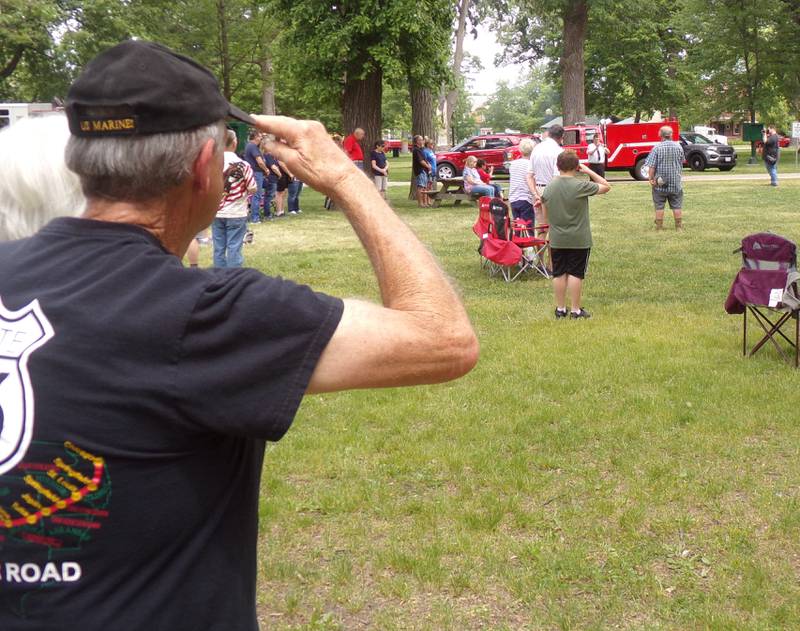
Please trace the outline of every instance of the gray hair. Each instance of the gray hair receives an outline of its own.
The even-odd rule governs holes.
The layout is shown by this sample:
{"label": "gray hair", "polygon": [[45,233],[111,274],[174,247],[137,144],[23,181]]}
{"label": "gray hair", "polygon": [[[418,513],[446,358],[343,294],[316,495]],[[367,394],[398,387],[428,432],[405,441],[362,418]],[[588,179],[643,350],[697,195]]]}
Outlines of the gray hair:
{"label": "gray hair", "polygon": [[231,129],[227,129],[225,139],[225,147],[232,147],[230,146],[236,147],[238,144],[238,137],[235,131]]}
{"label": "gray hair", "polygon": [[66,148],[66,165],[80,177],[84,194],[89,198],[102,198],[114,201],[145,201],[163,196],[168,190],[180,184],[191,175],[193,163],[207,141],[212,138],[215,142],[215,153],[224,148],[225,130],[224,120],[186,131],[127,137],[90,138],[71,136]]}
{"label": "gray hair", "polygon": [[673,130],[671,126],[667,126],[665,125],[660,128],[659,132],[662,139],[671,139],[673,136]]}
{"label": "gray hair", "polygon": [[518,147],[522,156],[526,158],[530,156],[535,146],[534,142],[528,138],[524,138],[519,143]]}
{"label": "gray hair", "polygon": [[56,114],[39,117],[25,118],[0,132],[0,162],[2,169],[0,180],[0,241],[28,237],[52,219],[59,216],[76,216],[83,213],[86,201],[82,193],[78,177],[67,168],[64,159],[64,149],[70,137],[68,125],[64,114]]}

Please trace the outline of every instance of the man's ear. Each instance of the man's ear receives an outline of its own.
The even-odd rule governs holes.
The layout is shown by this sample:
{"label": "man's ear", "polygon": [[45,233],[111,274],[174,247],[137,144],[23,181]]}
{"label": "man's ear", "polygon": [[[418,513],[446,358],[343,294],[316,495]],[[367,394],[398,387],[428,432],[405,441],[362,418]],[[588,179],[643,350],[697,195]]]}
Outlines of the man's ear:
{"label": "man's ear", "polygon": [[218,170],[215,165],[216,143],[214,139],[208,139],[201,150],[193,165],[194,183],[194,188],[201,193],[205,193],[209,191],[212,185],[212,177],[219,176]]}

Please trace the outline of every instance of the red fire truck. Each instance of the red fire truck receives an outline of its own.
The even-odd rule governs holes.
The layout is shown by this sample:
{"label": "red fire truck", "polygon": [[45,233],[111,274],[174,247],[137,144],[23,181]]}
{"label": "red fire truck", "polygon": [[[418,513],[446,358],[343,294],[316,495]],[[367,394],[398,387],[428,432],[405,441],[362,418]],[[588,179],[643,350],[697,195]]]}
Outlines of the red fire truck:
{"label": "red fire truck", "polygon": [[[609,150],[606,167],[610,171],[628,171],[636,180],[646,180],[648,176],[647,170],[644,166],[645,159],[652,149],[660,140],[659,131],[662,126],[669,125],[673,130],[673,138],[677,141],[679,137],[680,124],[675,120],[660,122],[636,123],[611,123],[604,125],[577,125],[564,127],[563,148],[575,151],[581,161],[588,161],[587,146],[595,138],[600,137]],[[518,147],[511,147],[506,153],[506,162],[520,157]]]}

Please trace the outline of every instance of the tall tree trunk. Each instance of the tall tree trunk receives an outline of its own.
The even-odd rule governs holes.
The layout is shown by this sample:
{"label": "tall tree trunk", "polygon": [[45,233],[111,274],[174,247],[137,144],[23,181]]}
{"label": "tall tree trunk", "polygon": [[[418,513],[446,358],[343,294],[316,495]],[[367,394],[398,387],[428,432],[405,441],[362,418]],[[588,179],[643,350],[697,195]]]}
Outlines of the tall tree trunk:
{"label": "tall tree trunk", "polygon": [[228,26],[225,8],[225,0],[217,0],[216,4],[219,33],[220,57],[220,65],[223,83],[223,93],[228,100],[232,99],[231,86],[231,67],[229,51],[228,34]]}
{"label": "tall tree trunk", "polygon": [[454,35],[454,49],[452,67],[452,72],[454,87],[448,90],[443,86],[440,102],[440,108],[442,112],[442,130],[445,144],[450,143],[452,118],[459,93],[459,82],[464,55],[463,43],[466,32],[466,24],[471,0],[459,0],[458,7],[458,18]]}
{"label": "tall tree trunk", "polygon": [[271,52],[267,52],[260,65],[261,69],[262,87],[262,113],[268,115],[273,115],[276,113],[275,104],[275,87]]}
{"label": "tall tree trunk", "polygon": [[418,134],[432,139],[436,142],[434,135],[435,132],[433,96],[429,88],[417,85],[410,79],[409,88],[411,101],[412,117],[412,134]]}
{"label": "tall tree trunk", "polygon": [[585,77],[584,54],[589,9],[588,0],[570,0],[565,8],[563,15],[563,52],[560,60],[562,84],[562,111],[564,124],[569,125],[581,122],[585,119],[585,94],[584,85]]}
{"label": "tall tree trunk", "polygon": [[366,132],[361,144],[365,157],[369,156],[372,143],[381,138],[381,111],[383,71],[379,68],[374,69],[362,79],[355,80],[346,78],[342,99],[342,115],[345,133],[349,134],[359,127]]}
{"label": "tall tree trunk", "polygon": [[4,79],[10,76],[14,72],[22,58],[25,48],[23,45],[18,45],[15,50],[11,58],[1,70],[0,68],[0,79]]}

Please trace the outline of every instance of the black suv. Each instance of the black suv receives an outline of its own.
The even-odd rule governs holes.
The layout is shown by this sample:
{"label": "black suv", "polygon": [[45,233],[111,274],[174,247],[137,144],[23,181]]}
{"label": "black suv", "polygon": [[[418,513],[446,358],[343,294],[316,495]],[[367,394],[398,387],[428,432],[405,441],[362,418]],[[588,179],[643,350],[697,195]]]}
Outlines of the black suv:
{"label": "black suv", "polygon": [[694,171],[702,171],[709,167],[717,167],[722,171],[729,171],[733,169],[737,160],[737,154],[734,147],[714,142],[700,133],[687,131],[680,134],[680,142],[684,150],[687,165]]}

